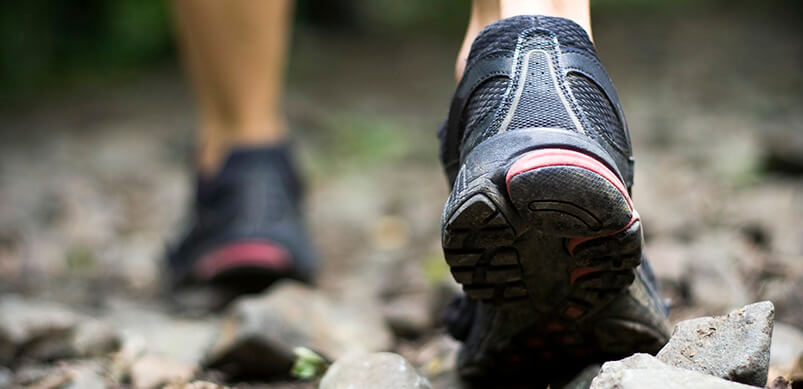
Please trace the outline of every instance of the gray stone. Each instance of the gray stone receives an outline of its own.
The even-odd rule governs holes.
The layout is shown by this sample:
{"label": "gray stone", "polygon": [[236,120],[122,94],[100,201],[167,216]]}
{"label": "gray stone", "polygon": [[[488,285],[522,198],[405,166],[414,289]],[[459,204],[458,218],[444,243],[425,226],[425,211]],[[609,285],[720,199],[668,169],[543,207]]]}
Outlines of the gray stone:
{"label": "gray stone", "polygon": [[778,376],[780,377],[777,377],[773,380],[767,385],[767,389],[792,389],[791,383],[783,377]]}
{"label": "gray stone", "polygon": [[193,381],[186,383],[172,383],[167,385],[162,388],[165,389],[227,389],[228,387],[221,386],[217,384],[211,382],[203,381]]}
{"label": "gray stone", "polygon": [[395,296],[387,301],[382,307],[382,312],[385,319],[395,335],[402,337],[414,337],[422,334],[433,326],[434,321],[429,308],[430,302],[429,293],[425,292],[411,293]]}
{"label": "gray stone", "polygon": [[195,365],[165,357],[151,354],[142,357],[138,359],[131,365],[129,374],[133,389],[153,389],[160,388],[169,383],[179,383],[186,382],[192,378],[196,373],[197,368]]}
{"label": "gray stone", "polygon": [[355,304],[339,303],[315,290],[294,281],[283,281],[260,296],[242,298],[236,301],[224,320],[218,337],[208,354],[206,364],[212,367],[224,368],[235,373],[246,373],[267,376],[288,373],[295,359],[293,348],[305,347],[315,351],[328,358],[337,358],[354,351],[377,351],[391,348],[392,338],[379,311]]}
{"label": "gray stone", "polygon": [[5,389],[10,387],[12,383],[12,372],[8,369],[2,366],[0,366],[0,389]]}
{"label": "gray stone", "polygon": [[793,175],[799,175],[803,173],[803,133],[792,128],[780,127],[782,128],[775,128],[771,131],[764,131],[760,132],[764,151],[764,163],[766,168],[774,172]]}
{"label": "gray stone", "polygon": [[108,366],[109,375],[113,381],[123,381],[129,377],[129,371],[134,362],[146,353],[146,343],[142,336],[129,333],[124,333],[122,337],[122,342],[120,348],[116,352],[111,354]]}
{"label": "gray stone", "polygon": [[703,234],[696,238],[687,254],[693,259],[687,263],[686,272],[689,298],[693,304],[702,308],[707,312],[724,312],[748,304],[753,300],[744,285],[744,281],[740,276],[737,265],[742,259],[742,250],[737,245],[739,237],[732,233],[723,232]]}
{"label": "gray stone", "polygon": [[100,357],[117,350],[122,342],[121,335],[111,323],[104,321],[91,319],[81,323],[75,327],[69,341],[70,348],[72,356],[84,358]]}
{"label": "gray stone", "polygon": [[771,302],[759,302],[735,310],[724,316],[695,318],[678,323],[669,342],[657,355],[658,359],[670,365],[756,386],[765,386],[768,374],[770,346],[774,317],[774,308]]}
{"label": "gray stone", "polygon": [[0,363],[7,362],[12,358],[21,356],[35,360],[48,360],[68,358],[88,358],[99,357],[116,350],[120,343],[119,334],[111,323],[93,319],[85,315],[74,312],[62,305],[40,300],[15,296],[5,296],[0,301]]}
{"label": "gray stone", "polygon": [[591,389],[636,389],[651,388],[674,389],[747,389],[752,387],[693,371],[670,366],[647,354],[636,354],[623,360],[605,363],[596,378],[592,381]]}
{"label": "gray stone", "polygon": [[119,302],[111,308],[107,319],[118,326],[120,334],[120,347],[111,357],[108,370],[110,377],[116,380],[124,380],[130,378],[135,387],[140,388],[155,387],[176,379],[188,380],[198,370],[205,353],[214,340],[218,329],[217,321],[203,318],[194,320],[172,317],[154,310],[149,310],[142,306]]}
{"label": "gray stone", "polygon": [[[803,309],[801,309],[803,298],[803,288],[799,287],[803,284],[803,261],[800,261],[801,270],[793,270],[786,266],[778,266],[778,271],[785,275],[783,278],[768,279],[763,286],[762,299],[772,301],[776,308],[776,319],[783,322],[791,324],[799,328],[803,328]],[[796,256],[794,260],[799,260],[802,256]],[[801,246],[803,246],[803,240],[801,240]]]}
{"label": "gray stone", "polygon": [[397,346],[397,351],[406,359],[415,365],[420,367],[420,371],[427,377],[432,378],[455,371],[457,364],[457,357],[461,343],[450,336],[445,334],[441,334],[433,337],[422,343],[404,344]]}
{"label": "gray stone", "polygon": [[591,364],[578,373],[567,383],[560,385],[552,384],[549,386],[560,389],[589,389],[593,380],[600,372],[601,366],[597,364]]}
{"label": "gray stone", "polygon": [[[134,348],[139,348],[138,353],[142,354],[146,353],[160,355],[174,360],[197,365],[201,363],[207,350],[214,341],[219,329],[219,321],[215,318],[198,318],[190,319],[172,316],[164,312],[160,312],[157,307],[121,300],[109,302],[104,319],[114,325],[121,334],[122,347],[128,347],[127,353],[131,353]],[[132,362],[140,355],[132,355],[128,362]]]}
{"label": "gray stone", "polygon": [[10,295],[0,298],[0,363],[9,363],[15,356],[24,355],[44,359],[67,356],[71,353],[69,339],[73,330],[77,324],[83,320],[81,316],[58,304]]}
{"label": "gray stone", "polygon": [[72,365],[64,368],[67,374],[70,378],[70,383],[59,388],[63,389],[104,389],[110,386],[102,374],[102,369],[99,363],[95,362],[86,362]]}
{"label": "gray stone", "polygon": [[606,378],[599,378],[599,384],[592,384],[593,389],[611,388],[632,389],[652,388],[673,389],[723,389],[754,388],[754,387],[725,380],[715,377],[682,369],[661,369],[657,370],[647,369],[639,369],[637,370],[629,370],[616,377],[615,381],[605,381]]}
{"label": "gray stone", "polygon": [[361,353],[349,355],[335,362],[329,369],[321,381],[319,389],[381,388],[386,389],[430,389],[431,385],[427,379],[419,375],[412,366],[402,356],[392,353],[383,352],[370,354]]}
{"label": "gray stone", "polygon": [[380,268],[378,272],[383,282],[379,293],[382,298],[382,312],[389,326],[398,337],[415,337],[420,336],[431,330],[436,326],[443,311],[456,295],[463,293],[460,285],[455,282],[446,263],[441,256],[420,258],[402,258],[393,263]]}
{"label": "gray stone", "polygon": [[443,373],[433,377],[430,377],[431,383],[433,388],[442,389],[471,389],[472,387],[471,383],[463,380],[459,375],[457,371],[453,370],[453,371]]}
{"label": "gray stone", "polygon": [[770,353],[770,368],[777,373],[786,377],[790,377],[801,359],[803,359],[803,331],[793,326],[782,323],[775,323],[773,331]]}
{"label": "gray stone", "polygon": [[111,386],[104,376],[101,362],[96,360],[73,360],[68,362],[61,362],[57,365],[50,364],[46,365],[30,365],[21,367],[17,370],[13,380],[9,387],[15,388],[58,389],[103,389]]}
{"label": "gray stone", "polygon": [[53,377],[61,377],[60,384],[62,384],[68,381],[59,369],[51,364],[44,365],[40,364],[31,364],[26,363],[16,367],[13,373],[12,388],[31,386],[40,382],[44,381],[48,378]]}
{"label": "gray stone", "polygon": [[659,236],[646,242],[646,249],[650,253],[649,260],[651,266],[656,276],[659,280],[674,284],[679,284],[683,282],[688,275],[688,268],[690,263],[693,262],[694,256],[691,249],[687,243],[675,238],[663,236]]}

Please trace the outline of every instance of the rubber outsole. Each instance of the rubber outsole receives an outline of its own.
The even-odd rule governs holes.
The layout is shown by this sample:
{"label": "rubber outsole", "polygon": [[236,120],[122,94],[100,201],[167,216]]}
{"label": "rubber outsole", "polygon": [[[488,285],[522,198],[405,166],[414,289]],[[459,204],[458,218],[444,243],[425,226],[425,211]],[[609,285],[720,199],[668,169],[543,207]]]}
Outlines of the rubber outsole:
{"label": "rubber outsole", "polygon": [[461,374],[470,376],[472,369],[497,369],[501,361],[510,369],[521,364],[613,354],[620,345],[608,349],[594,333],[594,324],[587,320],[606,307],[633,283],[642,257],[641,223],[626,189],[619,177],[600,161],[576,150],[549,148],[524,153],[494,175],[505,180],[491,185],[463,185],[458,189],[466,192],[452,195],[461,201],[447,203],[442,238],[445,256],[454,277],[469,297],[498,310],[501,318],[475,352],[479,359],[462,365]]}

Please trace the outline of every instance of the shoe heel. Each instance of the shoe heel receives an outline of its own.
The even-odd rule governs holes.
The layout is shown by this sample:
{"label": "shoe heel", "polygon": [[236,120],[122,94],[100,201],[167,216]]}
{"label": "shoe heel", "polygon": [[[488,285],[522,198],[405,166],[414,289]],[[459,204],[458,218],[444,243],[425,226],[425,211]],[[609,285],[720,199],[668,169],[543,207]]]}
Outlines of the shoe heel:
{"label": "shoe heel", "polygon": [[551,148],[536,150],[525,154],[516,160],[507,171],[505,181],[507,193],[519,216],[526,220],[529,226],[546,234],[570,238],[583,238],[607,235],[618,231],[633,223],[637,217],[630,198],[624,185],[614,173],[601,162],[585,154],[568,149]]}

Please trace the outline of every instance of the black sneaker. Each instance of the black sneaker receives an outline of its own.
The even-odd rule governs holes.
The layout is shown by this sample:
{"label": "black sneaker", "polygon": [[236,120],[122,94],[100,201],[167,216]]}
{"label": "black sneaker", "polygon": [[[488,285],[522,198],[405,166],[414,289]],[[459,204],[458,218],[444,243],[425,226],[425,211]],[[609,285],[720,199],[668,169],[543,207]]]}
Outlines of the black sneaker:
{"label": "black sneaker", "polygon": [[539,16],[521,16],[502,20],[486,27],[473,42],[466,70],[454,96],[447,123],[441,131],[441,155],[452,189],[442,217],[442,245],[454,278],[463,285],[467,298],[453,307],[448,325],[453,335],[464,342],[457,365],[463,376],[538,374],[545,377],[563,369],[582,368],[589,362],[620,358],[636,352],[656,353],[667,340],[666,307],[656,291],[655,282],[642,256],[641,222],[629,195],[633,180],[633,162],[627,127],[616,92],[585,30],[567,19]]}
{"label": "black sneaker", "polygon": [[301,187],[287,145],[234,150],[216,177],[198,180],[194,211],[191,228],[175,248],[168,253],[168,263],[173,285],[178,287],[196,284],[212,284],[243,292],[257,292],[280,278],[292,278],[304,281],[311,281],[315,268],[314,254],[300,215]]}

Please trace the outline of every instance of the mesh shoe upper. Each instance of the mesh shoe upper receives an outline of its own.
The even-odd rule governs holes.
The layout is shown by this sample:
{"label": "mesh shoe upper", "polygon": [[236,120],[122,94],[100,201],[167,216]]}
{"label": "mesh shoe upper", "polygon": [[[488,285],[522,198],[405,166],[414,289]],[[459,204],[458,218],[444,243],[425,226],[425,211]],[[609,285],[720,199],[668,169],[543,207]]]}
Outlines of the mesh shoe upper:
{"label": "mesh shoe upper", "polygon": [[315,266],[314,255],[301,218],[299,206],[301,194],[301,187],[286,146],[274,146],[236,150],[230,154],[223,168],[214,178],[199,178],[191,227],[181,241],[168,255],[168,262],[175,284],[193,280],[199,258],[226,245],[239,242],[258,241],[270,242],[291,254],[292,268],[287,270],[287,276],[305,280],[311,278]]}
{"label": "mesh shoe upper", "polygon": [[584,134],[597,141],[616,161],[616,168],[629,188],[632,184],[632,160],[630,143],[625,121],[616,93],[608,76],[598,59],[594,48],[586,32],[577,24],[567,19],[541,16],[519,16],[499,21],[488,26],[475,39],[469,56],[465,74],[454,97],[447,122],[441,132],[442,147],[441,156],[451,183],[455,182],[456,166],[474,146],[497,133],[525,128],[557,128]]}

